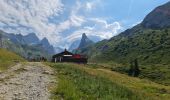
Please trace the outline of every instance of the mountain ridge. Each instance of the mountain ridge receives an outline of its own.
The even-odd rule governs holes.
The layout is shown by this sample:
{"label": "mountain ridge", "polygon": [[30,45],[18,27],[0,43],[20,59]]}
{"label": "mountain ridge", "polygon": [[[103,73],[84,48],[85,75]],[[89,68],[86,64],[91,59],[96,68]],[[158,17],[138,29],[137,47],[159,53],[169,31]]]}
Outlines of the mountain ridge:
{"label": "mountain ridge", "polygon": [[[170,41],[170,27],[169,29],[170,24],[170,20],[164,20],[165,15],[156,12],[155,8],[153,11],[146,16],[142,23],[139,24],[130,29],[128,29],[116,36],[108,40],[102,41],[87,47],[79,50],[80,53],[88,55],[89,59],[89,61],[94,62],[106,62],[113,61],[121,63],[129,63],[130,60],[137,58],[141,61],[139,62],[144,64],[149,63],[166,63],[170,62],[170,52],[168,48],[169,48]],[[170,6],[166,6],[170,4],[170,2],[167,3],[157,8],[156,9],[161,8],[162,9],[167,8],[165,9],[170,9]],[[168,18],[170,17],[169,13],[166,13],[166,17]],[[159,16],[154,16],[155,13],[159,14]],[[151,15],[152,20],[149,20],[148,16],[150,17]],[[154,24],[158,22],[159,23],[160,22],[161,24]],[[146,23],[145,24],[146,20],[148,20]],[[156,19],[153,18],[156,17]],[[161,20],[156,20],[159,19]]]}
{"label": "mountain ridge", "polygon": [[170,0],[169,2],[156,8],[151,12],[147,15],[141,24],[144,28],[150,28],[154,29],[169,28],[170,26]]}
{"label": "mountain ridge", "polygon": [[26,44],[38,44],[40,41],[38,37],[37,37],[35,33],[30,33],[27,35],[23,36],[24,40],[25,40]]}
{"label": "mountain ridge", "polygon": [[[1,30],[0,33],[2,36],[3,47],[1,48],[5,48],[16,53],[21,56],[27,59],[34,58],[40,56],[42,56],[50,58],[50,54],[51,55],[55,53],[54,50],[53,46],[51,46],[48,41],[44,41],[47,42],[49,43],[42,43],[41,42],[35,34],[34,32],[33,34],[24,36],[20,34],[11,34],[4,32]],[[29,39],[31,39],[32,35],[35,40],[36,41],[31,42]],[[48,48],[44,47],[48,45]],[[27,38],[26,40],[25,41],[25,37]],[[46,45],[43,44],[48,44]],[[26,37],[30,37],[28,38]]]}

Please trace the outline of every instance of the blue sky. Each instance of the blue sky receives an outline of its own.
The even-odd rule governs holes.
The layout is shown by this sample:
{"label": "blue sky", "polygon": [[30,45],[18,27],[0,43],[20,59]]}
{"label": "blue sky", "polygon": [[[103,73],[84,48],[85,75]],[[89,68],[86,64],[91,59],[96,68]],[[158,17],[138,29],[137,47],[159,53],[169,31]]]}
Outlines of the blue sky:
{"label": "blue sky", "polygon": [[150,12],[156,7],[165,3],[169,0],[0,0],[0,29],[5,31],[11,33],[19,34],[20,33],[24,35],[34,32],[41,40],[43,37],[47,37],[51,44],[57,47],[63,47],[61,48],[69,47],[70,44],[81,37],[82,33],[86,33],[89,37],[99,39],[108,39],[120,33],[120,32],[132,27],[142,21],[146,15]]}

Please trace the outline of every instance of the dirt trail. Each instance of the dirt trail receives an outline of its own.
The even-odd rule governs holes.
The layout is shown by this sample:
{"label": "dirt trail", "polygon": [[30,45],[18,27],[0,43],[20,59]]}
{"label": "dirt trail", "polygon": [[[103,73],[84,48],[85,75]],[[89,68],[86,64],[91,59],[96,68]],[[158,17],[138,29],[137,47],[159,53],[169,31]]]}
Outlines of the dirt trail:
{"label": "dirt trail", "polygon": [[51,68],[40,63],[26,63],[22,64],[17,64],[16,66],[12,67],[6,71],[2,73],[0,73],[0,100],[49,100],[50,95],[49,88],[54,84],[56,84],[56,80],[55,79],[53,70]]}

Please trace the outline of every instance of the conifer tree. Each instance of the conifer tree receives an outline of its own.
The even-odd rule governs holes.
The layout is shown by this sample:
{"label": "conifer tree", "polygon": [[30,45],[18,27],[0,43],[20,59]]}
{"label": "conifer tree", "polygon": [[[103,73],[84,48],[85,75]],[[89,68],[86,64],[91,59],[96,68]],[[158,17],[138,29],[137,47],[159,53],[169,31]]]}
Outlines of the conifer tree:
{"label": "conifer tree", "polygon": [[130,68],[128,73],[130,76],[137,77],[139,76],[140,72],[139,68],[138,61],[137,59],[130,61]]}

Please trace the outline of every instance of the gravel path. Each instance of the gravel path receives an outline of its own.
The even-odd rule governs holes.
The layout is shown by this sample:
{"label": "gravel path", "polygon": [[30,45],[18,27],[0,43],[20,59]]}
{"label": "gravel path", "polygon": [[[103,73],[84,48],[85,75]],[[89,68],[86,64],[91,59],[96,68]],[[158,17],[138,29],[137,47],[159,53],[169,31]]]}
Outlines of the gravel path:
{"label": "gravel path", "polygon": [[0,73],[0,100],[49,100],[50,95],[49,88],[54,84],[56,84],[54,73],[52,69],[51,68],[40,63],[25,63],[23,64],[17,64],[16,66],[12,67],[6,71],[2,73]]}

